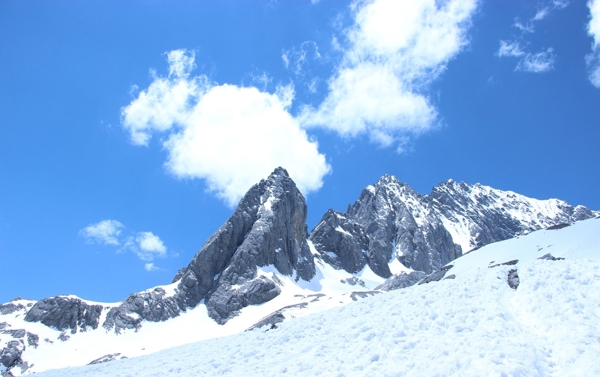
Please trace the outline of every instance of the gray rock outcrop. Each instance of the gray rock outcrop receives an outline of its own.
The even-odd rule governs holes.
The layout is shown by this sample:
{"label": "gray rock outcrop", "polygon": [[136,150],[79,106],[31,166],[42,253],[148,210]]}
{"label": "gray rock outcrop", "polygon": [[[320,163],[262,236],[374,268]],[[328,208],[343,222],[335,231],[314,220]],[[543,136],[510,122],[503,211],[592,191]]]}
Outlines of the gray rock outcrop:
{"label": "gray rock outcrop", "polygon": [[90,365],[99,364],[108,362],[120,359],[124,359],[128,358],[125,356],[121,356],[121,353],[115,353],[111,354],[108,354],[98,358],[94,360],[87,364]]}
{"label": "gray rock outcrop", "polygon": [[445,276],[448,270],[449,270],[454,266],[452,265],[447,265],[442,267],[436,271],[428,275],[422,280],[417,284],[419,285],[426,284],[442,280]]}
{"label": "gray rock outcrop", "polygon": [[425,272],[419,271],[413,271],[409,273],[403,272],[399,274],[394,275],[386,280],[384,283],[376,287],[375,289],[384,291],[388,291],[400,289],[405,288],[412,286],[416,284],[427,276]]}
{"label": "gray rock outcrop", "polygon": [[4,349],[0,350],[0,364],[8,371],[16,366],[23,363],[21,356],[23,352],[24,347],[22,343],[16,340],[11,340],[13,341],[9,341]]}
{"label": "gray rock outcrop", "polygon": [[24,320],[28,322],[40,322],[49,327],[55,328],[59,330],[65,330],[69,329],[73,333],[79,331],[85,331],[89,328],[96,329],[99,324],[100,315],[103,308],[101,305],[90,305],[78,298],[66,296],[59,296],[55,297],[47,298],[37,302],[27,313]]}
{"label": "gray rock outcrop", "polygon": [[114,328],[116,333],[120,333],[122,329],[140,329],[142,320],[147,320],[153,322],[160,322],[179,315],[181,309],[178,301],[176,297],[166,295],[166,291],[162,288],[158,287],[150,291],[132,294],[122,302],[120,306],[111,308],[108,312],[103,325],[105,329],[110,330]]}

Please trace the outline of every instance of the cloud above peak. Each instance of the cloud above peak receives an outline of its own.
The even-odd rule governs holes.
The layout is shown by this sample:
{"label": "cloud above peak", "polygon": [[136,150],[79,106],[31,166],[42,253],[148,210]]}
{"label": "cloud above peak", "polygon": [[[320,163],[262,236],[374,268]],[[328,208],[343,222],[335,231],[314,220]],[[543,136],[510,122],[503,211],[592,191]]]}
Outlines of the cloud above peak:
{"label": "cloud above peak", "polygon": [[354,23],[344,31],[345,43],[338,45],[343,53],[343,59],[328,82],[329,93],[317,108],[305,107],[299,118],[304,127],[319,127],[332,130],[345,137],[354,137],[365,134],[373,141],[383,146],[400,145],[409,135],[418,135],[437,126],[437,112],[423,90],[444,71],[447,63],[459,53],[468,43],[466,33],[478,4],[477,0],[451,0],[443,2],[432,0],[416,2],[400,2],[392,0],[358,1],[352,5]]}
{"label": "cloud above peak", "polygon": [[592,49],[591,53],[586,56],[586,62],[588,66],[589,74],[589,80],[595,87],[600,88],[600,0],[591,0],[588,2],[588,6],[590,13],[590,19],[588,25],[588,33],[593,39]]}
{"label": "cloud above peak", "polygon": [[168,52],[169,77],[156,76],[148,88],[144,90],[127,106],[122,109],[122,125],[129,131],[133,144],[147,145],[154,133],[167,134],[162,144],[169,154],[165,165],[170,173],[179,178],[200,178],[205,180],[209,190],[233,206],[250,187],[268,175],[276,166],[284,166],[304,194],[317,190],[322,186],[322,177],[331,170],[323,154],[319,153],[317,141],[311,141],[289,110],[295,95],[293,86],[278,86],[274,94],[254,88],[228,84],[218,85],[204,75],[192,76],[191,71],[195,65],[193,53],[184,49]]}

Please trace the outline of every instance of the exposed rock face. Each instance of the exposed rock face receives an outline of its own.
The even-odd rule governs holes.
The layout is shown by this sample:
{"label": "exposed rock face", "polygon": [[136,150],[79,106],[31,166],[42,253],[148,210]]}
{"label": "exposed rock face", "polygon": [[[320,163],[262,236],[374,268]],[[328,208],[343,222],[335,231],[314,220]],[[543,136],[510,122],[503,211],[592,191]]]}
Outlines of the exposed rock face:
{"label": "exposed rock face", "polygon": [[[337,264],[349,272],[354,273],[361,269],[365,263],[378,275],[388,279],[392,274],[388,266],[395,258],[406,266],[420,271],[431,272],[461,255],[461,248],[453,242],[452,238],[428,203],[409,186],[401,183],[395,177],[385,176],[378,183],[363,190],[357,202],[350,206],[345,214],[329,212],[323,218],[312,233],[310,238],[317,250],[321,252],[324,260],[328,262],[327,255],[333,253],[339,260]],[[342,237],[345,242],[335,245],[336,237]]]}
{"label": "exposed rock face", "polygon": [[310,238],[317,250],[324,250],[328,253],[323,253],[321,257],[327,263],[339,269],[343,269],[351,273],[356,273],[362,270],[368,262],[367,255],[369,244],[369,240],[361,225],[350,219],[348,215],[329,209],[312,232]]}
{"label": "exposed rock face", "polygon": [[125,356],[121,356],[121,353],[116,353],[112,354],[108,354],[94,360],[87,364],[90,365],[99,364],[116,360],[121,359],[128,358]]}
{"label": "exposed rock face", "polygon": [[306,215],[307,209],[304,198],[284,169],[278,168],[267,179],[252,187],[240,202],[232,217],[214,234],[209,238],[182,275],[178,287],[184,295],[184,304],[191,308],[204,298],[210,316],[220,323],[224,323],[244,307],[251,304],[259,304],[270,300],[278,295],[280,291],[277,283],[265,276],[259,276],[257,272],[259,267],[273,265],[280,274],[290,276],[295,274],[296,278],[308,281],[315,275],[314,260],[307,243]]}
{"label": "exposed rock face", "polygon": [[10,302],[5,304],[0,305],[0,314],[4,315],[11,314],[15,312],[20,310],[25,309],[25,306],[21,304],[15,304]]}
{"label": "exposed rock face", "polygon": [[511,288],[516,290],[519,286],[520,282],[517,269],[511,269],[508,273],[507,278],[507,282],[510,287]]}
{"label": "exposed rock face", "polygon": [[452,265],[447,265],[442,267],[438,270],[425,277],[425,278],[418,283],[419,285],[426,284],[433,282],[439,281],[443,279],[447,272],[449,270],[454,266]]}
{"label": "exposed rock face", "polygon": [[89,327],[93,329],[98,328],[100,315],[103,307],[100,305],[90,305],[77,298],[66,296],[59,296],[44,299],[36,303],[29,311],[23,320],[30,322],[41,322],[47,326],[62,330],[70,329],[72,333],[76,333],[78,329],[84,331]]}
{"label": "exposed rock face", "polygon": [[400,289],[405,288],[412,286],[416,284],[427,276],[424,272],[420,271],[413,271],[409,273],[403,272],[399,274],[394,275],[386,280],[383,284],[380,285],[375,288],[376,289],[384,291],[388,291]]}
{"label": "exposed rock face", "polygon": [[304,303],[297,304],[286,306],[268,315],[263,318],[258,322],[244,331],[250,331],[261,328],[267,326],[267,330],[277,328],[277,324],[283,322],[286,318],[284,314],[287,310],[298,308],[304,308],[309,304]]}
{"label": "exposed rock face", "polygon": [[515,236],[555,225],[574,222],[594,217],[595,213],[583,206],[573,207],[564,201],[556,199],[540,200],[529,198],[513,192],[499,190],[479,184],[470,185],[449,180],[439,184],[427,198],[443,220],[456,242],[460,244],[465,251],[491,243],[511,238]]}
{"label": "exposed rock face", "polygon": [[379,182],[364,189],[359,198],[344,214],[329,210],[310,235],[311,240],[325,262],[354,274],[367,264],[378,275],[387,278],[391,276],[389,265],[394,259],[415,270],[431,273],[468,251],[481,246],[554,225],[572,222],[594,217],[596,213],[582,206],[573,207],[563,201],[552,199],[543,201],[529,198],[509,191],[502,191],[478,184],[470,185],[449,180],[435,187],[429,195],[420,195],[409,186],[400,182],[394,177],[385,175]]}
{"label": "exposed rock face", "polygon": [[23,363],[21,357],[24,347],[22,343],[16,340],[11,340],[13,341],[9,341],[4,349],[0,350],[0,363],[4,366],[7,371],[18,365]]}
{"label": "exposed rock face", "polygon": [[106,319],[102,326],[109,331],[114,327],[116,333],[120,333],[121,329],[139,329],[143,320],[155,322],[163,321],[180,315],[180,307],[176,297],[167,297],[166,292],[163,288],[158,287],[149,292],[135,293],[129,296],[120,306],[111,308],[107,314]]}

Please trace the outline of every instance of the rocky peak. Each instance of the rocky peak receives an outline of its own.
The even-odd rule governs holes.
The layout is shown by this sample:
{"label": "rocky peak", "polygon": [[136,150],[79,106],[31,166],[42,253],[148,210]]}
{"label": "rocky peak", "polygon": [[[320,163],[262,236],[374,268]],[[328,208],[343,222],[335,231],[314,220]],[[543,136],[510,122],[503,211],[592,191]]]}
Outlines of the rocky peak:
{"label": "rocky peak", "polygon": [[208,239],[181,276],[178,288],[183,294],[185,305],[192,308],[204,298],[210,315],[219,322],[224,323],[246,305],[264,303],[280,293],[278,285],[269,278],[259,274],[259,268],[272,265],[279,273],[308,281],[315,275],[314,260],[307,243],[307,232],[306,223],[307,209],[304,198],[284,168],[277,168],[268,178],[253,186],[242,199],[231,218]]}
{"label": "rocky peak", "polygon": [[593,217],[594,213],[583,206],[573,207],[564,201],[556,199],[540,200],[529,198],[511,191],[505,191],[479,184],[470,185],[464,182],[459,183],[446,181],[434,188],[428,198],[431,203],[432,208],[439,218],[443,219],[445,225],[452,235],[455,242],[461,245],[464,251],[468,251],[475,247],[479,247],[489,243],[504,240],[518,235],[561,223],[567,223]]}
{"label": "rocky peak", "polygon": [[[348,207],[346,215],[334,217],[326,215],[312,233],[311,238],[317,250],[321,251],[324,259],[331,257],[331,252],[336,256],[337,264],[349,272],[354,273],[356,268],[364,266],[364,258],[373,272],[382,277],[389,278],[393,272],[389,268],[396,260],[408,267],[427,272],[434,270],[460,255],[460,248],[452,242],[452,238],[445,230],[439,220],[432,215],[430,205],[413,189],[392,176],[386,175],[376,183],[365,188],[356,202]],[[327,234],[326,230],[336,230]]]}
{"label": "rocky peak", "polygon": [[[567,203],[558,199],[537,200],[509,191],[498,190],[478,183],[472,185],[450,179],[441,183],[428,195],[420,195],[408,185],[402,183],[393,176],[385,175],[376,183],[365,188],[356,202],[348,207],[347,212],[333,217],[328,211],[311,235],[311,239],[326,261],[352,273],[365,262],[377,275],[388,278],[391,272],[389,268],[395,258],[406,267],[430,273],[459,256],[465,251],[493,242],[504,240],[525,233],[563,223],[568,223],[593,217],[598,214],[582,206],[573,207]],[[366,258],[360,253],[361,249],[366,251]],[[365,235],[367,246],[365,250]]]}

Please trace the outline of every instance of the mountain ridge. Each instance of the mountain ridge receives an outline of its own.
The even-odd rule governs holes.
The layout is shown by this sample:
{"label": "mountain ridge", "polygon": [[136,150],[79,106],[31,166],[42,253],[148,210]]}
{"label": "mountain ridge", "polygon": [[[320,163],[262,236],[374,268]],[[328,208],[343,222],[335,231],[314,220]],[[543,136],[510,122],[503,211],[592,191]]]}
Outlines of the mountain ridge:
{"label": "mountain ridge", "polygon": [[[107,333],[124,334],[140,331],[145,323],[164,323],[182,316],[187,318],[201,306],[213,323],[238,330],[246,317],[255,322],[269,318],[270,324],[308,312],[359,299],[381,292],[411,286],[471,249],[539,229],[593,217],[599,214],[582,206],[573,207],[557,199],[542,201],[478,184],[470,185],[447,180],[434,187],[430,194],[422,195],[393,176],[385,175],[377,183],[367,186],[345,213],[329,210],[309,235],[306,224],[307,207],[304,198],[285,169],[277,168],[269,177],[254,185],[241,200],[231,217],[209,237],[188,265],[177,272],[171,284],[132,294],[121,302],[110,304],[94,303],[72,296],[58,296],[35,301],[17,301],[0,305],[0,315],[22,315],[24,322],[41,325],[58,331],[57,338],[60,342],[102,329]],[[0,352],[0,363],[7,369],[20,365],[23,374],[30,370],[26,360],[31,348],[37,349],[40,343],[25,343],[24,339],[40,337],[32,331],[15,332],[0,316],[4,346]],[[269,312],[256,312],[259,304],[271,308]],[[54,341],[47,337],[42,348]]]}

